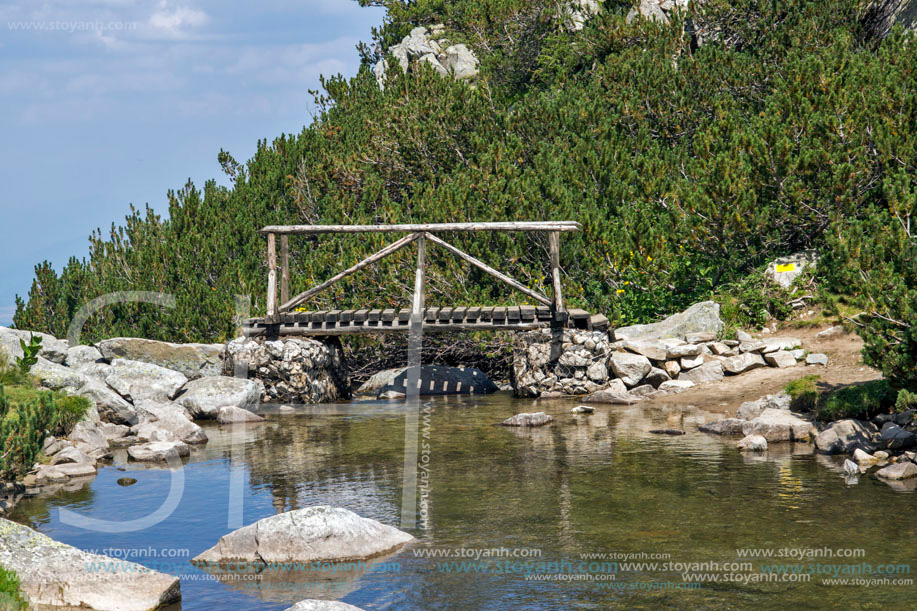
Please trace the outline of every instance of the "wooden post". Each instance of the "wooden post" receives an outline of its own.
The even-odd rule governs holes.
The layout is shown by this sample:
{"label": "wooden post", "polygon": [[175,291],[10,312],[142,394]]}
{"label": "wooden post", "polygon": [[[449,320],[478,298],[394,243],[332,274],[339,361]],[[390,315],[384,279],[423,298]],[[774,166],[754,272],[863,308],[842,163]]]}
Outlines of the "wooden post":
{"label": "wooden post", "polygon": [[422,320],[425,306],[425,300],[424,296],[425,288],[425,238],[423,234],[419,234],[416,240],[417,244],[417,264],[415,274],[415,284],[412,308],[412,317],[420,317]]}
{"label": "wooden post", "polygon": [[550,262],[553,288],[553,299],[555,312],[560,313],[565,312],[562,294],[559,258],[559,231],[550,231],[549,236]]}
{"label": "wooden post", "polygon": [[269,232],[267,245],[268,271],[267,320],[269,323],[277,322],[277,267],[276,244],[276,234]]}
{"label": "wooden post", "polygon": [[286,233],[281,236],[281,273],[280,296],[280,303],[286,303],[289,299],[290,270],[289,265],[289,237]]}

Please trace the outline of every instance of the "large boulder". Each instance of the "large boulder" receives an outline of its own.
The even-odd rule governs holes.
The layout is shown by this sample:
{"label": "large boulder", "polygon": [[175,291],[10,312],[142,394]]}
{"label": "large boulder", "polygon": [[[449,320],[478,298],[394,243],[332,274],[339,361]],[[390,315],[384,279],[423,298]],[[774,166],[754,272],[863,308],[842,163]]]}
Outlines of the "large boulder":
{"label": "large boulder", "polygon": [[628,326],[615,329],[615,337],[620,340],[657,340],[665,338],[684,338],[688,333],[703,332],[717,334],[723,327],[723,323],[720,317],[720,306],[714,301],[705,301],[693,305],[683,312],[676,314],[656,323]]}
{"label": "large boulder", "polygon": [[644,356],[627,352],[615,352],[608,358],[608,364],[609,368],[626,386],[631,387],[638,385],[651,370],[652,366],[648,358]]}
{"label": "large boulder", "polygon": [[[460,368],[431,365],[423,365],[420,372],[420,394],[425,395],[486,394],[495,392],[500,389],[481,370],[472,367]],[[378,372],[360,387],[357,394],[379,394],[389,391],[406,393],[407,367]]]}
{"label": "large boulder", "polygon": [[103,358],[102,353],[94,346],[86,345],[70,346],[66,352],[66,366],[76,368],[83,364],[95,363]]}
{"label": "large boulder", "polygon": [[127,451],[130,458],[142,462],[176,461],[190,454],[190,448],[184,442],[173,440],[171,441],[154,441],[129,447]]}
{"label": "large boulder", "polygon": [[766,366],[763,357],[759,354],[755,352],[747,352],[733,357],[728,357],[722,361],[722,368],[728,373],[735,375],[740,374],[758,368]]}
{"label": "large boulder", "polygon": [[121,395],[131,401],[145,400],[162,401],[168,401],[174,399],[183,386],[188,382],[188,378],[181,373],[154,364],[138,361],[116,358],[111,363],[111,368],[105,382]]}
{"label": "large boulder", "polygon": [[879,444],[881,448],[889,450],[907,450],[917,445],[917,435],[910,431],[905,430],[895,423],[889,422],[882,427],[879,437]]}
{"label": "large boulder", "polygon": [[46,388],[64,391],[73,395],[85,397],[93,402],[94,406],[98,413],[103,419],[118,424],[132,425],[138,423],[139,418],[135,408],[118,394],[98,380],[64,366],[39,358],[37,363],[31,368],[30,373],[38,379],[40,384]]}
{"label": "large boulder", "polygon": [[99,342],[98,347],[104,357],[109,360],[119,358],[148,363],[179,372],[189,379],[220,375],[224,366],[224,344],[178,344],[139,338],[114,338]]}
{"label": "large boulder", "polygon": [[227,405],[242,408],[258,405],[262,387],[256,382],[252,380],[222,376],[208,376],[188,382],[177,402],[189,410],[194,419],[215,419],[220,408]]}
{"label": "large boulder", "polygon": [[820,432],[815,439],[815,443],[817,450],[823,453],[833,454],[840,453],[849,454],[858,448],[866,452],[871,452],[876,449],[875,438],[878,432],[875,426],[869,422],[850,419],[845,419],[834,423],[828,428]]}
{"label": "large boulder", "polygon": [[815,429],[811,423],[797,416],[786,410],[766,408],[758,416],[744,424],[742,430],[744,435],[762,435],[768,442],[791,441],[808,441],[815,433]]}
{"label": "large boulder", "polygon": [[905,461],[893,464],[876,471],[876,475],[881,478],[892,480],[899,480],[917,477],[917,465],[909,461]]}
{"label": "large boulder", "polygon": [[231,561],[272,562],[301,562],[366,559],[394,551],[414,539],[411,535],[377,521],[359,516],[349,510],[327,506],[313,506],[268,517],[223,536],[216,545],[195,557],[193,562],[212,562],[219,563]]}
{"label": "large boulder", "polygon": [[0,566],[15,572],[20,577],[20,589],[34,608],[42,606],[125,611],[146,611],[181,601],[180,582],[178,578],[154,571],[135,563],[86,552],[56,541],[25,526],[0,518]]}
{"label": "large boulder", "polygon": [[914,31],[917,27],[917,0],[874,0],[868,3],[862,18],[864,29],[876,38],[884,38],[891,30],[894,25],[901,25],[904,30]]}
{"label": "large boulder", "polygon": [[724,369],[721,361],[711,361],[690,370],[680,372],[676,381],[689,381],[695,384],[703,384],[717,381],[724,377]]}
{"label": "large boulder", "polygon": [[69,346],[66,341],[57,339],[49,334],[9,328],[0,326],[0,347],[5,348],[10,362],[23,356],[20,340],[24,341],[28,345],[32,335],[42,338],[41,347],[38,356],[57,364],[61,364],[65,362]]}

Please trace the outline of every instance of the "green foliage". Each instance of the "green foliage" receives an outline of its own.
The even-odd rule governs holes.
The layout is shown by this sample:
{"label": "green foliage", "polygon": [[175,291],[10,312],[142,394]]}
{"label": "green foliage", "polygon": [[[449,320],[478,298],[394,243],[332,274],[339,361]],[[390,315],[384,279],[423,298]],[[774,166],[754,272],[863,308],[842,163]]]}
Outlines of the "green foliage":
{"label": "green foliage", "polygon": [[21,348],[23,352],[23,356],[15,359],[16,364],[19,370],[23,375],[27,375],[33,365],[37,364],[38,355],[41,349],[42,337],[30,333],[30,339],[27,345],[23,338],[19,340]]}
{"label": "green foliage", "polygon": [[24,610],[28,608],[27,602],[23,597],[20,590],[20,579],[16,573],[1,566],[0,567],[0,611],[13,611]]}
{"label": "green foliage", "polygon": [[917,393],[911,392],[905,389],[898,390],[898,394],[895,403],[895,412],[903,412],[908,410],[917,409]]}
{"label": "green foliage", "polygon": [[793,411],[807,412],[815,409],[819,396],[819,391],[816,385],[821,376],[816,375],[808,375],[792,381],[787,384],[784,390],[792,399],[790,407]]}
{"label": "green foliage", "polygon": [[0,347],[0,385],[14,385],[27,384],[29,380],[28,376],[22,373],[19,367],[10,362],[9,355],[5,347]]}
{"label": "green foliage", "polygon": [[845,387],[838,389],[823,397],[818,403],[816,415],[817,419],[825,421],[831,421],[849,418],[862,419],[869,419],[880,413],[888,412],[895,405],[896,391],[892,389],[887,380],[882,379]]}
{"label": "green foliage", "polygon": [[36,389],[30,386],[6,387],[0,385],[0,480],[9,480],[21,475],[31,468],[42,447],[42,443],[47,436],[65,434],[79,421],[90,407],[89,401],[82,397],[75,397]]}
{"label": "green foliage", "polygon": [[[235,295],[250,299],[253,315],[265,312],[265,242],[256,230],[265,224],[435,222],[462,220],[579,220],[585,231],[561,239],[564,291],[572,306],[605,313],[615,324],[647,322],[714,295],[730,306],[734,325],[761,326],[765,316],[787,316],[784,297],[748,277],[776,256],[818,247],[832,264],[830,283],[841,294],[863,282],[877,314],[908,324],[913,319],[913,249],[902,225],[914,203],[917,150],[917,45],[899,33],[869,45],[859,39],[858,0],[789,0],[780,3],[710,0],[690,17],[714,23],[722,38],[694,50],[683,23],[624,22],[631,3],[608,1],[582,32],[568,32],[558,18],[557,0],[360,0],[388,8],[386,22],[360,50],[364,62],[355,78],[325,78],[315,120],[298,134],[259,143],[255,156],[243,165],[222,150],[217,159],[233,183],[228,189],[211,182],[168,192],[168,217],[132,208],[124,224],[92,235],[88,260],[72,259],[60,272],[39,263],[27,300],[18,299],[15,325],[63,336],[74,314],[93,298],[115,291],[144,290],[174,294],[174,308],[128,302],[107,307],[89,319],[83,334],[89,340],[125,334],[174,341],[215,341],[235,335]],[[417,66],[405,76],[392,64],[384,92],[377,87],[370,66],[415,26],[444,22],[448,39],[469,45],[481,60],[481,74],[474,88]],[[412,253],[406,249],[318,296],[309,308],[400,307],[410,303]],[[546,238],[540,235],[444,235],[458,247],[542,291],[550,291]],[[385,235],[292,238],[292,292],[300,292],[383,246]],[[491,305],[514,301],[505,288],[433,247],[428,292],[429,305]],[[873,316],[869,324],[866,355],[900,385],[905,385],[917,354],[910,329]]]}

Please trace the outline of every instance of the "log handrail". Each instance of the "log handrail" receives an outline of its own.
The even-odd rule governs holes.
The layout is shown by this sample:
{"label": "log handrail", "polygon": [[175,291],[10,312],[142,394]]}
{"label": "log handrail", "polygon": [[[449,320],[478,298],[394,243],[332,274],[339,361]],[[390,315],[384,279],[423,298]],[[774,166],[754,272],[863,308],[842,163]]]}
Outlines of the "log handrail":
{"label": "log handrail", "polygon": [[462,223],[404,224],[380,225],[309,225],[267,226],[258,231],[262,234],[276,234],[280,235],[305,234],[345,233],[405,233],[428,232],[453,232],[506,231],[539,232],[543,231],[574,232],[582,230],[580,223],[573,221],[548,221],[546,222],[496,222]]}
{"label": "log handrail", "polygon": [[[579,231],[582,225],[574,221],[550,221],[546,222],[500,222],[370,225],[311,225],[267,226],[259,231],[268,238],[268,290],[266,323],[278,323],[281,315],[332,285],[414,242],[418,243],[418,256],[413,303],[413,310],[417,312],[423,310],[425,281],[425,242],[430,241],[508,285],[552,309],[557,315],[565,312],[561,288],[559,256],[559,239],[561,233]],[[507,231],[548,232],[552,288],[552,297],[530,288],[434,235],[435,232],[454,232]],[[351,233],[384,233],[410,233],[354,265],[323,282],[289,299],[289,255],[288,236],[298,234]],[[281,236],[280,277],[280,303],[278,303],[277,235]]]}

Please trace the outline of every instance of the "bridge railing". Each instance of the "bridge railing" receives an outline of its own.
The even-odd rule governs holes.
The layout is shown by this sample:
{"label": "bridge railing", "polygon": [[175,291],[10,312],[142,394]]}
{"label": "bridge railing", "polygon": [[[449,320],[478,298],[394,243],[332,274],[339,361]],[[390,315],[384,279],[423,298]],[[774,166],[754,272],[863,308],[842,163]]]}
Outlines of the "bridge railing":
{"label": "bridge railing", "polygon": [[[423,317],[426,276],[426,242],[431,242],[546,306],[551,307],[557,320],[562,320],[566,313],[561,288],[559,242],[561,233],[579,231],[582,225],[573,221],[549,221],[545,222],[496,222],[374,225],[309,225],[267,226],[259,231],[267,236],[267,256],[268,270],[266,323],[279,323],[281,314],[289,312],[307,300],[341,280],[404,248],[413,243],[417,245],[417,258],[411,317]],[[548,234],[552,289],[550,297],[519,282],[435,235],[442,232],[492,232],[544,232]],[[292,297],[289,296],[290,273],[289,256],[289,235],[338,234],[343,233],[404,233],[408,234],[352,266],[336,274],[327,280]],[[278,274],[277,236],[280,236],[279,279]]]}

